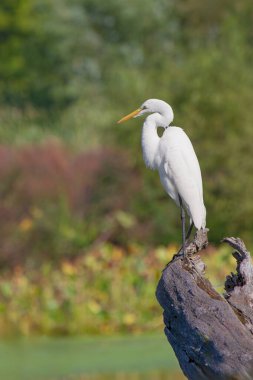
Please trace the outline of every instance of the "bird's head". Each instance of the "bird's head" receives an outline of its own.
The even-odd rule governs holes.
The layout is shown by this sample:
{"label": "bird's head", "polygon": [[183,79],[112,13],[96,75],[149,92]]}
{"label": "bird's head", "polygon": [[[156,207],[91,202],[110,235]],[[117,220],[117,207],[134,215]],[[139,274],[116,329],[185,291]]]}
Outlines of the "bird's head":
{"label": "bird's head", "polygon": [[169,125],[173,120],[174,116],[173,111],[170,105],[165,102],[165,101],[157,99],[148,99],[136,110],[125,116],[118,121],[118,123],[121,123],[126,121],[132,118],[135,118],[149,113],[150,114],[157,113],[163,117],[167,123],[164,124]]}

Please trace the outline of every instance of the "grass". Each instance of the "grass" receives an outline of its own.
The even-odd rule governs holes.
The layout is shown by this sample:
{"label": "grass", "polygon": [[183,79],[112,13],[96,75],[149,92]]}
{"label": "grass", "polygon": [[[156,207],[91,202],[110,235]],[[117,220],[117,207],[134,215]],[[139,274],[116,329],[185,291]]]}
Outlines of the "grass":
{"label": "grass", "polygon": [[[170,372],[174,373],[179,372],[179,367],[176,359],[171,347],[167,344],[165,336],[161,335],[133,336],[103,338],[99,337],[85,338],[86,337],[71,338],[48,338],[44,337],[40,338],[24,339],[4,341],[0,342],[0,378],[7,380],[32,380],[81,379],[110,379],[115,378],[126,379],[144,379],[148,376],[160,376],[153,378],[162,379],[164,372],[167,376],[166,379],[171,379],[168,376]],[[140,373],[143,373],[142,377],[138,377]],[[117,377],[120,373],[122,377]]]}

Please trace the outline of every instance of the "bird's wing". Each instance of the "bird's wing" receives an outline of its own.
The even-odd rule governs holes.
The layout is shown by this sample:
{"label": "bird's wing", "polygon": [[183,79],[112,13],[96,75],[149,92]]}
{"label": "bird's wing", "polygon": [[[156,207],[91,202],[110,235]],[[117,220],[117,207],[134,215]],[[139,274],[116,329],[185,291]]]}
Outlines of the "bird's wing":
{"label": "bird's wing", "polygon": [[185,143],[180,146],[182,154],[190,174],[194,180],[198,188],[200,195],[201,199],[203,199],[203,189],[201,172],[198,160],[195,152],[190,140],[186,134],[184,133],[184,142]]}
{"label": "bird's wing", "polygon": [[175,131],[171,130],[169,135],[166,138],[166,152],[164,166],[165,171],[170,179],[174,184],[175,188],[181,197],[192,218],[195,225],[198,229],[204,224],[205,214],[203,200],[203,195],[201,174],[198,161],[190,140],[184,132],[179,128],[175,128]]}

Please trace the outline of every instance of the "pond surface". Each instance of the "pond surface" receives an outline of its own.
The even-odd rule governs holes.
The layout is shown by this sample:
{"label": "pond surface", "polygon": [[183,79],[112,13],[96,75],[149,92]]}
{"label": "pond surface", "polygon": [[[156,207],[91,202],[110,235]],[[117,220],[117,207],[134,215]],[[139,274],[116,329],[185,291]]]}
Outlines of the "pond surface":
{"label": "pond surface", "polygon": [[107,380],[184,380],[174,354],[163,335],[148,335],[150,336],[124,337],[112,337],[108,338],[94,337],[47,338],[49,337],[23,339],[3,341],[0,344],[0,379],[7,380]]}

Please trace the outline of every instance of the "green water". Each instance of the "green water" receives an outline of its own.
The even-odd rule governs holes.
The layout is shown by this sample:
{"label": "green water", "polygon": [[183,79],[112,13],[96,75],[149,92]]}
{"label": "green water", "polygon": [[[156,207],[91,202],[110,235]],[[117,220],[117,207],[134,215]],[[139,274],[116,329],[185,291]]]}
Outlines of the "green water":
{"label": "green water", "polygon": [[127,337],[99,338],[80,338],[40,338],[12,340],[6,341],[0,343],[0,380],[60,380],[64,379],[79,380],[163,380],[168,380],[183,379],[179,369],[177,361],[172,350],[166,341],[165,336],[153,336]]}

